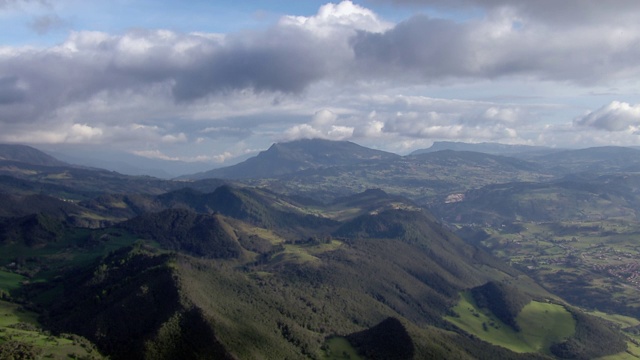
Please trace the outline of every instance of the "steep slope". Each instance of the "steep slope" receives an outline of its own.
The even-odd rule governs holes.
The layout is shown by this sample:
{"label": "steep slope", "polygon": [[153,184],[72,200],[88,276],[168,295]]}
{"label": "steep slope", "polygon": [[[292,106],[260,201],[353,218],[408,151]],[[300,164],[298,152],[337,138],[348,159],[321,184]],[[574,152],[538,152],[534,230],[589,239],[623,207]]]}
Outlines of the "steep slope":
{"label": "steep slope", "polygon": [[551,347],[551,352],[556,356],[563,359],[592,359],[601,357],[626,350],[625,338],[620,335],[619,330],[605,320],[584,313],[577,309],[571,309],[571,312],[576,322],[575,335],[568,339]]}
{"label": "steep slope", "polygon": [[399,158],[398,155],[382,151],[366,148],[350,142],[342,141],[333,141],[318,139],[306,139],[290,142],[273,144],[269,149],[260,153],[256,156],[236,165],[189,176],[192,179],[219,178],[230,179],[253,178],[270,178],[307,169],[311,169],[335,166],[350,165],[369,160],[383,160]]}
{"label": "steep slope", "polygon": [[[253,188],[241,188],[224,185],[217,188],[214,192],[202,195],[197,201],[191,203],[193,211],[204,212],[218,212],[222,214],[254,225],[273,230],[283,235],[300,236],[313,232],[318,232],[336,225],[334,221],[325,217],[313,214],[303,209],[303,205],[288,197],[265,190]],[[188,204],[186,201],[181,203]]]}
{"label": "steep slope", "polygon": [[488,309],[499,319],[504,323],[512,327],[515,330],[519,332],[520,328],[515,319],[525,305],[531,302],[532,298],[520,292],[516,288],[497,282],[491,281],[481,286],[471,289],[471,293],[476,303],[479,307]]}
{"label": "steep slope", "polygon": [[43,319],[53,330],[80,334],[95,341],[99,348],[114,359],[200,359],[209,358],[232,359],[217,339],[211,326],[200,310],[182,298],[178,277],[173,265],[176,259],[170,255],[139,248],[125,248],[113,253],[97,263],[88,267],[79,269],[65,277],[63,295],[54,300],[47,317]]}
{"label": "steep slope", "polygon": [[[467,244],[435,222],[431,217],[421,211],[387,210],[380,213],[366,214],[345,223],[332,234],[350,244],[364,244],[385,249],[381,254],[392,254],[397,257],[398,263],[403,268],[430,288],[434,299],[456,298],[459,290],[487,281],[491,276],[487,273],[478,269],[483,266],[488,266],[505,274],[518,275],[516,271],[489,256],[483,251]],[[440,304],[432,303],[430,311],[440,308],[441,312],[448,301]],[[389,261],[381,258],[378,265],[382,266]],[[394,239],[389,241],[384,239]]]}
{"label": "steep slope", "polygon": [[363,331],[348,335],[347,339],[358,348],[363,350],[359,351],[364,354],[367,358],[377,359],[400,360],[411,359],[414,357],[415,347],[412,340],[404,326],[399,320],[390,317],[371,328]]}
{"label": "steep slope", "polygon": [[242,249],[233,232],[220,216],[198,214],[182,209],[171,209],[156,213],[148,213],[122,223],[119,226],[142,238],[158,242],[163,248],[176,251],[180,251],[197,256],[212,258],[237,258],[241,256]]}
{"label": "steep slope", "polygon": [[41,151],[29,146],[13,144],[0,144],[0,163],[3,161],[20,162],[34,165],[55,166],[68,166],[68,164],[57,159]]}
{"label": "steep slope", "polygon": [[[471,349],[476,345],[487,359],[493,349],[476,341],[465,342],[467,338],[462,335],[448,337],[443,330],[432,326],[441,326],[451,330],[441,317],[454,302],[460,289],[482,283],[493,276],[500,278],[510,276],[492,267],[482,268],[478,250],[461,243],[463,249],[450,251],[466,253],[463,260],[450,254],[447,258],[439,243],[444,240],[434,234],[412,242],[401,239],[377,238],[347,240],[343,239],[333,240],[331,244],[287,244],[269,255],[266,259],[244,267],[244,272],[231,271],[232,267],[203,261],[187,266],[188,261],[184,258],[183,275],[190,280],[184,282],[185,292],[209,316],[217,320],[216,334],[229,351],[241,359],[293,357],[298,358],[318,358],[324,351],[319,347],[329,335],[346,335],[366,330],[391,316],[412,325],[407,329],[410,340],[400,339],[402,344],[415,343],[415,358],[428,358],[429,354],[439,354],[440,358],[476,358]],[[397,339],[389,337],[389,343],[380,340],[378,353],[391,348]],[[307,252],[307,256],[289,260],[282,255],[303,252]],[[503,358],[521,358],[517,353],[502,353]],[[382,332],[374,329],[370,335]],[[216,293],[215,299],[208,295]],[[256,320],[247,323],[247,318]],[[241,339],[251,339],[248,343]]]}

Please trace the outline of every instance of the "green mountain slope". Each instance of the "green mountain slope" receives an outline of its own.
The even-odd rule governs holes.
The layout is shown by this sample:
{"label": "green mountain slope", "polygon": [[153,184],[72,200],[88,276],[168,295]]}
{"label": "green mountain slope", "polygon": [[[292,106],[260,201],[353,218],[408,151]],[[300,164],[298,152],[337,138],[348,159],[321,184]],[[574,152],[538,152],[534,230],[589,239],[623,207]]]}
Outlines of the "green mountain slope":
{"label": "green mountain slope", "polygon": [[[32,277],[41,279],[11,294],[44,310],[42,321],[54,332],[72,332],[88,338],[113,359],[143,358],[164,359],[176,358],[195,359],[211,357],[246,359],[275,358],[328,358],[336,340],[343,339],[364,356],[387,356],[391,351],[402,358],[521,359],[546,357],[540,353],[521,354],[485,343],[445,319],[460,300],[460,294],[489,282],[509,281],[517,287],[538,297],[556,298],[529,284],[530,280],[479,248],[464,242],[410,202],[375,189],[322,206],[317,203],[310,207],[268,191],[223,186],[212,193],[201,194],[188,190],[166,195],[162,201],[176,208],[142,214],[113,228],[89,230],[67,229],[77,240],[70,242],[67,234],[56,243],[44,243],[32,257],[41,263],[50,262],[52,269],[32,268]],[[575,344],[557,341],[558,347],[566,354],[579,354]],[[180,206],[187,204],[203,210],[203,214]],[[130,246],[107,252],[116,245],[136,243]],[[500,288],[503,295],[510,294],[511,288]],[[0,266],[10,266],[9,257]]]}
{"label": "green mountain slope", "polygon": [[217,341],[212,328],[201,312],[181,297],[174,267],[175,257],[164,254],[157,254],[141,248],[125,248],[113,253],[94,265],[74,272],[65,278],[63,296],[53,301],[47,316],[43,321],[55,330],[80,334],[94,340],[101,349],[115,359],[173,359],[177,357],[185,359],[231,358]]}
{"label": "green mountain slope", "polygon": [[[448,324],[441,318],[456,301],[459,291],[494,278],[508,278],[518,273],[494,260],[496,267],[483,260],[488,254],[464,243],[419,210],[393,209],[402,199],[377,191],[371,191],[331,205],[333,211],[340,206],[354,208],[353,214],[379,207],[386,210],[346,218],[341,222],[322,218],[268,193],[247,189],[223,188],[210,198],[238,201],[228,203],[227,213],[199,214],[187,209],[171,209],[139,216],[125,222],[115,229],[93,230],[84,237],[86,251],[118,239],[146,239],[164,250],[151,250],[140,246],[118,250],[90,265],[79,261],[80,267],[50,282],[31,284],[22,294],[49,311],[45,322],[52,330],[76,333],[91,339],[106,353],[115,358],[146,357],[169,358],[193,340],[205,350],[242,358],[314,358],[322,355],[325,337],[347,335],[364,331],[390,317],[405,323],[417,355],[441,351]],[[313,231],[305,216],[312,216],[327,224],[324,230],[316,229],[311,238],[301,237],[299,232],[280,230],[299,220],[297,227]],[[368,221],[400,229],[396,235],[375,229],[354,237],[349,233]],[[454,342],[466,343],[459,334]],[[447,350],[464,354],[466,349]],[[197,346],[193,359],[201,356]],[[173,194],[172,198],[192,198]],[[43,251],[54,245],[44,244]],[[203,344],[216,344],[214,349]],[[94,246],[89,239],[98,239]]]}
{"label": "green mountain slope", "polygon": [[122,223],[119,226],[144,239],[157,242],[165,249],[180,251],[197,256],[212,258],[236,258],[241,256],[242,249],[231,229],[220,216],[198,214],[182,209],[170,209],[157,213],[148,213]]}
{"label": "green mountain slope", "polygon": [[[185,249],[195,238],[214,245],[211,249],[225,249],[217,240],[225,239],[234,244],[245,244],[233,238],[254,231],[266,240],[271,231],[240,212],[234,222],[218,215],[197,214],[186,210],[168,210],[153,214],[146,214],[123,223],[124,228],[144,238],[152,238],[163,248],[196,254],[199,258],[183,255],[143,255],[131,250],[115,253],[99,263],[60,281],[66,288],[63,300],[55,300],[48,323],[56,329],[77,332],[92,339],[104,350],[116,358],[124,358],[124,346],[149,356],[161,345],[154,339],[166,338],[163,329],[172,328],[190,305],[202,316],[196,317],[205,334],[214,334],[215,342],[227,353],[239,358],[314,358],[322,355],[325,336],[368,334],[364,340],[354,335],[354,344],[366,351],[383,352],[399,340],[392,337],[377,350],[363,347],[367,337],[379,337],[383,331],[375,325],[390,317],[407,325],[407,337],[401,342],[414,344],[416,358],[432,353],[453,354],[473,358],[470,348],[479,347],[488,354],[496,350],[458,335],[445,341],[448,324],[442,319],[463,289],[481,284],[490,279],[510,278],[518,273],[494,260],[494,264],[486,261],[487,254],[463,242],[419,210],[388,209],[355,217],[334,226],[333,238],[299,242],[297,238],[269,238],[273,245],[262,249],[243,249],[244,257],[211,256]],[[135,322],[141,326],[125,331],[119,323],[108,324],[96,313],[98,308],[110,317],[130,316],[143,307],[155,314],[153,321],[145,316]],[[399,199],[377,191],[350,198],[352,206],[382,205],[384,199],[398,203]],[[460,347],[446,350],[441,346],[448,341]],[[399,231],[391,233],[377,227],[379,223]],[[81,323],[80,318],[98,318],[93,324]],[[265,205],[263,211],[274,212],[281,211]],[[505,352],[505,358],[519,358],[516,354]],[[180,333],[172,336],[179,339],[188,336]],[[199,229],[210,235],[193,234]],[[236,189],[223,189],[227,195]],[[167,345],[172,350],[181,345]],[[158,299],[159,292],[168,294]],[[65,314],[73,310],[77,315]]]}

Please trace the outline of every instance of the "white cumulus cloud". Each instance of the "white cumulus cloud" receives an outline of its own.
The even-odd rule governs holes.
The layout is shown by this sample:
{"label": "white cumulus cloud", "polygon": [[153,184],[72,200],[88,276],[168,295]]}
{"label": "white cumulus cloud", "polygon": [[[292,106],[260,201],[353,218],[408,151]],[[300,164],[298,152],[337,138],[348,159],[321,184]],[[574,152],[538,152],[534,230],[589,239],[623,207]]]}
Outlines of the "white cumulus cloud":
{"label": "white cumulus cloud", "polygon": [[375,13],[369,9],[353,3],[352,1],[343,1],[337,4],[329,3],[320,7],[316,15],[308,17],[300,16],[284,16],[278,24],[286,26],[298,26],[324,37],[330,36],[338,34],[342,31],[352,32],[355,30],[361,30],[371,32],[382,32],[392,27],[392,23],[384,21]]}
{"label": "white cumulus cloud", "polygon": [[284,139],[289,140],[319,138],[334,140],[345,140],[350,138],[353,136],[355,128],[341,123],[338,115],[335,113],[327,109],[323,109],[316,112],[309,123],[295,125],[287,129],[284,134]]}
{"label": "white cumulus cloud", "polygon": [[640,104],[632,105],[626,102],[614,101],[575,120],[574,124],[578,126],[595,128],[612,132],[631,130],[637,131],[640,121]]}

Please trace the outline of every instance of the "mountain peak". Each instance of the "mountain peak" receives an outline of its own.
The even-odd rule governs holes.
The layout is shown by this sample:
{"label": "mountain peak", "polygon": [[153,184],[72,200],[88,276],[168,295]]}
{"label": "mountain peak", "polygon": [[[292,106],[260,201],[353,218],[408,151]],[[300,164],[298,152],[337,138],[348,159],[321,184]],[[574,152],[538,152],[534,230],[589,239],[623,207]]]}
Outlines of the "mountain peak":
{"label": "mountain peak", "polygon": [[370,149],[347,141],[336,141],[321,139],[303,139],[287,142],[275,143],[268,149],[259,153],[258,155],[239,164],[194,175],[188,177],[194,179],[217,178],[233,179],[252,178],[270,178],[292,173],[303,170],[336,166],[351,165],[364,161],[373,160],[398,158],[399,155],[379,150]]}

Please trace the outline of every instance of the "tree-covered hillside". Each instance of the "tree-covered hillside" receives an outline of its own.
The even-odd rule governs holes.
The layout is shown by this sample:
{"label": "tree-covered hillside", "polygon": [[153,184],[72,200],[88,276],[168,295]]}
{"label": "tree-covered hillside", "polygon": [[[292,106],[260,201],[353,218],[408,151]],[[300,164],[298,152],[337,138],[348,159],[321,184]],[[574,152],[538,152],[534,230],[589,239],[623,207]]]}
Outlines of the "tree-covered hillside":
{"label": "tree-covered hillside", "polygon": [[[543,158],[530,157],[528,161],[481,153],[443,151],[408,157],[393,156],[342,143],[324,141],[273,145],[279,156],[299,165],[276,177],[231,183],[216,180],[168,181],[56,164],[47,165],[13,162],[0,181],[0,298],[39,314],[34,331],[62,339],[65,333],[81,337],[87,349],[114,359],[175,359],[350,358],[424,359],[516,359],[585,358],[637,352],[634,331],[639,322],[609,314],[589,314],[565,301],[595,300],[589,303],[634,314],[634,302],[625,298],[632,288],[602,281],[602,273],[632,284],[634,271],[625,261],[631,253],[621,234],[632,234],[638,187],[635,174],[571,174],[549,166]],[[0,348],[39,350],[37,343],[0,335]],[[579,298],[574,294],[602,294],[603,286],[620,296],[606,303],[600,296]],[[604,256],[606,245],[590,241],[606,234],[617,263]],[[598,212],[605,224],[581,223]],[[568,279],[579,279],[590,286],[576,290]],[[596,338],[606,339],[607,346],[594,346]],[[572,263],[574,272],[564,271]]]}

